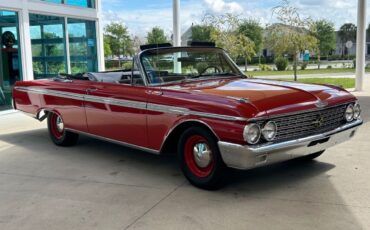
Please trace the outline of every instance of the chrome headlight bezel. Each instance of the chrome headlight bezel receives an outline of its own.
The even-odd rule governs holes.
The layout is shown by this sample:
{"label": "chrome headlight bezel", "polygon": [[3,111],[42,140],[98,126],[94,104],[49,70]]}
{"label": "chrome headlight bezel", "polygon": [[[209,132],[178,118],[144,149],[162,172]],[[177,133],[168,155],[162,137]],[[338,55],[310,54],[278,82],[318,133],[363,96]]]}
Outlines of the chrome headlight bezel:
{"label": "chrome headlight bezel", "polygon": [[[262,129],[262,134],[265,140],[270,142],[274,140],[277,134],[277,124],[273,121],[268,121],[264,126]],[[270,134],[270,135],[267,132],[272,132],[272,136],[271,133]]]}
{"label": "chrome headlight bezel", "polygon": [[360,118],[361,116],[361,111],[362,113],[361,107],[359,103],[356,103],[354,106],[354,119],[356,120]]}
{"label": "chrome headlight bezel", "polygon": [[[261,135],[261,128],[259,124],[255,123],[251,123],[251,124],[246,125],[244,129],[243,136],[245,141],[249,144],[256,144],[260,141]],[[256,132],[253,137],[251,134],[251,133],[253,130]]]}
{"label": "chrome headlight bezel", "polygon": [[351,105],[348,105],[345,111],[345,115],[344,115],[347,122],[352,122],[354,119],[354,108],[353,104],[349,104]]}

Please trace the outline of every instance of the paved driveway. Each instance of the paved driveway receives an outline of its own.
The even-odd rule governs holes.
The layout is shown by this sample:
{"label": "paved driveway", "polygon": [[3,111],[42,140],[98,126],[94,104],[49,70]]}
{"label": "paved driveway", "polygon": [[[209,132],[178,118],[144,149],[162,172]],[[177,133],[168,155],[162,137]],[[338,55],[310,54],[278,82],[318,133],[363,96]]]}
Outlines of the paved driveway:
{"label": "paved driveway", "polygon": [[[186,181],[177,167],[175,158],[170,156],[156,156],[88,138],[82,137],[78,146],[70,148],[62,148],[54,146],[49,139],[45,125],[19,113],[0,115],[0,230],[38,229],[36,230],[109,229],[177,229],[283,229],[370,229],[370,123],[366,123],[355,138],[351,141],[331,149],[317,161],[309,163],[294,161],[246,172],[234,172],[229,186],[222,190],[214,192],[203,191],[193,187]],[[370,120],[370,98],[365,94],[360,98],[364,108],[364,119]]]}

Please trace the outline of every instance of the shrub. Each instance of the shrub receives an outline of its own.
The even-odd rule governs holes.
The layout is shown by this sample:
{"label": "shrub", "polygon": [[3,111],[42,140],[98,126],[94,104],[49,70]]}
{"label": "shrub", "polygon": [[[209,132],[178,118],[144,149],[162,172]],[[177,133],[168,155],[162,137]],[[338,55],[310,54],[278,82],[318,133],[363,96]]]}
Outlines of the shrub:
{"label": "shrub", "polygon": [[274,62],[274,64],[275,64],[278,71],[285,71],[287,69],[288,65],[288,60],[285,58],[281,57],[277,57]]}
{"label": "shrub", "polygon": [[332,66],[330,65],[326,67],[328,68],[326,69],[332,69]]}
{"label": "shrub", "polygon": [[301,70],[305,70],[307,68],[308,64],[307,62],[303,62],[300,64]]}
{"label": "shrub", "polygon": [[132,68],[132,62],[126,62],[122,64],[122,68],[125,70],[131,70]]}
{"label": "shrub", "polygon": [[271,67],[265,64],[260,64],[259,67],[260,70],[263,71],[270,71],[273,69]]}

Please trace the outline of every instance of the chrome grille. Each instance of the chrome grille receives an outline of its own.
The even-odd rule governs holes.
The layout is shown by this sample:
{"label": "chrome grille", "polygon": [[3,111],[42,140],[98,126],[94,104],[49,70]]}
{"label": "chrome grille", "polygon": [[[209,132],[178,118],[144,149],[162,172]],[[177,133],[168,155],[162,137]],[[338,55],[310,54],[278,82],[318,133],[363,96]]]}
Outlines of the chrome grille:
{"label": "chrome grille", "polygon": [[320,133],[332,130],[340,126],[345,123],[344,115],[347,105],[343,105],[322,110],[293,115],[276,118],[271,120],[277,123],[278,130],[276,138],[276,141],[288,140],[303,137]]}

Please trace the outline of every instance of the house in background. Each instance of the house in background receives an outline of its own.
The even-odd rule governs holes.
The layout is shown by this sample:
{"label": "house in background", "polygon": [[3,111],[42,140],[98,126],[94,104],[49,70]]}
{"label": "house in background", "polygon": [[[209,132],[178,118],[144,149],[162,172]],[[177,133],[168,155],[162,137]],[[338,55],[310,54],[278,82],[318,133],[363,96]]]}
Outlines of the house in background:
{"label": "house in background", "polygon": [[48,78],[54,77],[60,73],[74,73],[104,70],[104,60],[103,41],[100,17],[100,11],[101,9],[100,0],[0,0],[0,43],[1,47],[0,64],[0,110],[9,108],[11,101],[11,89],[15,81]]}

